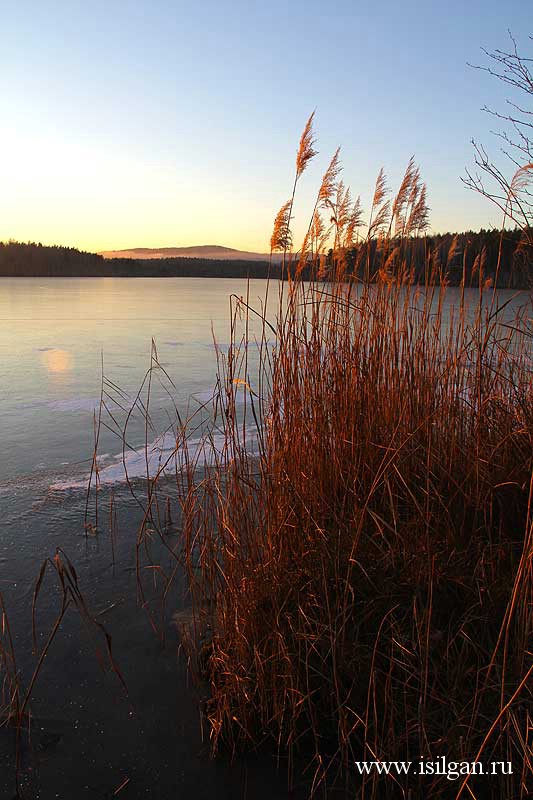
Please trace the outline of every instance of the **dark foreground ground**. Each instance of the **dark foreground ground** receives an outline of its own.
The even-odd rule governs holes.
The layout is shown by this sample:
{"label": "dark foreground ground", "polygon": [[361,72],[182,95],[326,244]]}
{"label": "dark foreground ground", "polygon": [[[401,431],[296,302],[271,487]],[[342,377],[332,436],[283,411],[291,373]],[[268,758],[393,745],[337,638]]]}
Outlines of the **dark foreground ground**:
{"label": "dark foreground ground", "polygon": [[[210,759],[207,729],[202,730],[198,691],[191,685],[183,655],[178,655],[179,641],[172,614],[186,607],[182,584],[172,591],[162,626],[166,640],[164,645],[151,628],[147,613],[138,606],[133,554],[140,513],[126,497],[121,498],[116,563],[112,568],[109,536],[105,522],[99,536],[85,540],[81,497],[73,495],[60,498],[48,498],[31,509],[12,507],[7,522],[10,533],[25,538],[25,526],[39,524],[39,539],[35,547],[52,556],[57,546],[62,546],[76,568],[81,588],[90,608],[112,636],[113,652],[128,688],[127,696],[113,671],[102,672],[96,653],[97,645],[105,657],[104,639],[88,635],[76,610],[69,610],[39,675],[31,704],[31,735],[22,735],[20,789],[22,798],[62,799],[81,798],[208,798],[212,800],[304,798],[306,794],[303,782],[288,792],[286,764],[277,768],[273,756],[249,757],[231,763],[227,754]],[[31,653],[31,606],[34,585],[28,574],[13,574],[3,559],[0,586],[8,606],[23,685],[27,685],[36,660]],[[15,767],[15,731],[4,726],[0,730],[0,798],[16,798]],[[40,593],[38,616],[38,640],[42,646],[61,600],[51,572]],[[179,531],[169,535],[168,544],[177,544]],[[150,596],[150,575],[145,589]]]}

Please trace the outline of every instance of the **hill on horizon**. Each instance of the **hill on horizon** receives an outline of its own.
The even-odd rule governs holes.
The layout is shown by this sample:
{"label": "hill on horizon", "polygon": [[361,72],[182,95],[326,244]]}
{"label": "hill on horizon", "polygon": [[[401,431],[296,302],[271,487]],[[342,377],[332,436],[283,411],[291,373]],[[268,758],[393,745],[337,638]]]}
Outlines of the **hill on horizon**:
{"label": "hill on horizon", "polygon": [[199,245],[201,246],[179,247],[147,248],[142,247],[119,250],[102,251],[98,254],[106,259],[121,258],[129,258],[139,260],[175,258],[195,258],[225,260],[268,261],[271,254],[245,251],[218,245]]}

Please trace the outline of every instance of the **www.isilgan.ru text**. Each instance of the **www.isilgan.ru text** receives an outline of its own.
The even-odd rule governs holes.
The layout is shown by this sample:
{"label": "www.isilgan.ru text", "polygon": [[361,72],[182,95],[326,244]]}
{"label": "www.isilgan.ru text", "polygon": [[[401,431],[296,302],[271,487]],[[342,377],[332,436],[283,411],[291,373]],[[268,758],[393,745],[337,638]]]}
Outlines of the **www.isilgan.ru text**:
{"label": "www.isilgan.ru text", "polygon": [[443,756],[434,761],[427,760],[413,761],[367,761],[355,762],[355,767],[360,775],[370,775],[374,771],[384,775],[401,776],[401,775],[442,776],[452,781],[471,775],[497,775],[501,774],[512,775],[512,762],[498,761],[485,763],[478,761],[450,761]]}

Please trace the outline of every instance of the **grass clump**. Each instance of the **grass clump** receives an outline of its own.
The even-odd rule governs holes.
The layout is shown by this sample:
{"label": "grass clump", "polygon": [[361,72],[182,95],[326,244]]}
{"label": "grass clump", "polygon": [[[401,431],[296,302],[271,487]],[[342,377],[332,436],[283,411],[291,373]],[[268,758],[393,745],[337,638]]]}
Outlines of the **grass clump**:
{"label": "grass clump", "polygon": [[[200,661],[210,690],[206,710],[214,750],[222,743],[234,751],[271,742],[291,760],[297,755],[307,760],[313,787],[342,784],[363,797],[525,797],[531,776],[531,675],[533,406],[529,309],[523,308],[511,325],[505,304],[485,281],[480,263],[478,291],[462,287],[456,307],[450,306],[446,288],[446,264],[426,252],[426,286],[416,285],[403,257],[427,224],[426,189],[412,160],[396,197],[389,201],[383,172],[379,175],[366,237],[361,236],[362,210],[341,181],[337,152],[321,184],[307,236],[298,255],[292,254],[290,225],[295,193],[278,214],[271,244],[282,251],[287,280],[280,284],[274,319],[263,310],[260,341],[238,340],[236,319],[255,317],[246,298],[236,301],[230,352],[220,356],[220,422],[225,444],[198,486],[192,469],[179,477],[193,604],[204,638]],[[464,776],[453,784],[443,776],[358,774],[354,762],[435,760],[441,756],[458,761],[512,761],[512,775]],[[314,152],[311,124],[307,124],[298,155],[295,185]],[[344,254],[357,238],[358,269],[348,271]],[[260,353],[257,374],[250,377],[250,348]],[[250,429],[255,429],[258,453],[250,456]],[[328,240],[334,255],[326,271],[324,254]],[[235,398],[245,389],[244,410],[240,412]],[[320,215],[325,209],[332,219],[330,231]]]}

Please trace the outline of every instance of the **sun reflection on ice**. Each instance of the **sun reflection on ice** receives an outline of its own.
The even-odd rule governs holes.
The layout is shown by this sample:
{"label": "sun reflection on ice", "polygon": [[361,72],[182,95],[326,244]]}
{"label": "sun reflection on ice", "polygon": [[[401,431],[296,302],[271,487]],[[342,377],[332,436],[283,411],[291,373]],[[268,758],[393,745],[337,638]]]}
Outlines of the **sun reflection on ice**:
{"label": "sun reflection on ice", "polygon": [[71,371],[73,364],[72,354],[67,351],[59,349],[51,349],[41,353],[41,359],[45,367],[49,373],[60,374]]}

